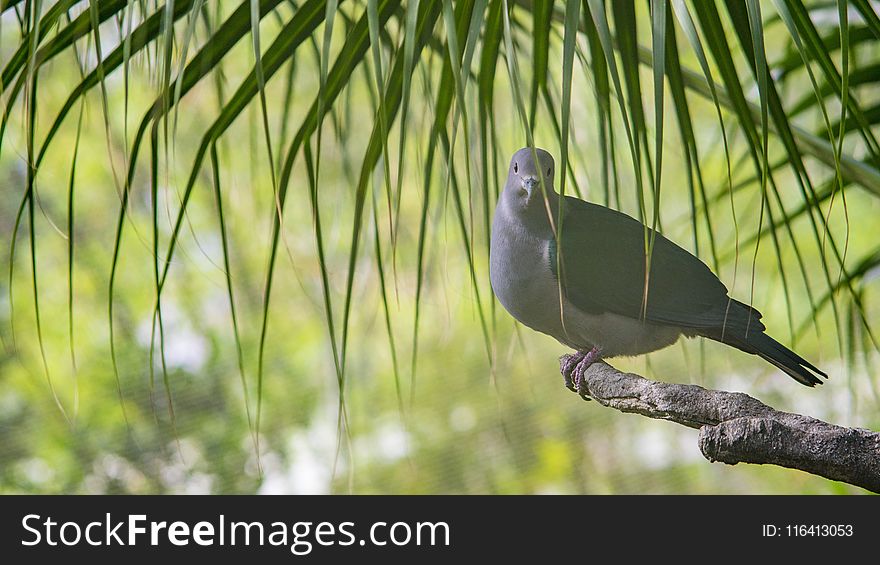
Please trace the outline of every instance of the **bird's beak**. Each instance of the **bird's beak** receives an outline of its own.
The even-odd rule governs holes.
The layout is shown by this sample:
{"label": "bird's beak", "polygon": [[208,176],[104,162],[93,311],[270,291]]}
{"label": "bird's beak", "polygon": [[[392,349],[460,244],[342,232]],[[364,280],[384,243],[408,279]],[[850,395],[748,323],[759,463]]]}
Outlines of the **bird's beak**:
{"label": "bird's beak", "polygon": [[539,186],[539,180],[534,177],[531,176],[527,177],[523,177],[521,182],[523,190],[525,190],[530,198],[534,189]]}

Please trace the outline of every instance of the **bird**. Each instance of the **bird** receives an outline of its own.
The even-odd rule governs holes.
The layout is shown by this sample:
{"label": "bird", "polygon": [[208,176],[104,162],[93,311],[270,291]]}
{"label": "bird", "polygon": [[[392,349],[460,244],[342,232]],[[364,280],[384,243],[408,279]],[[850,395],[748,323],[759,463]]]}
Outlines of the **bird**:
{"label": "bird", "polygon": [[[705,263],[691,253],[627,214],[554,191],[555,161],[549,152],[541,148],[523,147],[511,159],[506,183],[497,200],[490,239],[490,282],[496,298],[513,317],[527,327],[550,336],[576,352],[560,357],[560,366],[567,388],[588,399],[584,376],[586,369],[598,359],[646,354],[674,344],[682,336],[702,336],[763,358],[798,382],[812,388],[828,375],[765,333],[759,310],[730,297],[727,288]],[[645,258],[652,238],[650,261]]]}

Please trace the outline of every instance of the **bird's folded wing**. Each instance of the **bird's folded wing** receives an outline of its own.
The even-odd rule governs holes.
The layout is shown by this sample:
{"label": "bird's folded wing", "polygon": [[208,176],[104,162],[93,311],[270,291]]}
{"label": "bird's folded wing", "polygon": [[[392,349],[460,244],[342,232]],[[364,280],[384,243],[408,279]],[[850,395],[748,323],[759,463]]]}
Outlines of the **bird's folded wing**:
{"label": "bird's folded wing", "polygon": [[[562,226],[560,262],[564,292],[571,303],[583,311],[596,314],[609,312],[634,318],[650,322],[687,328],[717,328],[735,321],[729,318],[727,289],[703,262],[656,232],[651,260],[647,300],[645,305],[645,270],[646,264],[645,225],[622,213],[577,199],[566,197]],[[551,255],[551,267],[557,275],[556,253]],[[752,323],[761,315],[752,309]]]}

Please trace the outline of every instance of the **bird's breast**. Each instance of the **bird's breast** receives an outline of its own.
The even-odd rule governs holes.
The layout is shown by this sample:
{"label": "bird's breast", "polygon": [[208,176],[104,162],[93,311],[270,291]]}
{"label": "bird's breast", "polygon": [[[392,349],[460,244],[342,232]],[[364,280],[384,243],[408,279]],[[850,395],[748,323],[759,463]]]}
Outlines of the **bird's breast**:
{"label": "bird's breast", "polygon": [[494,223],[490,253],[490,279],[495,295],[508,312],[521,323],[536,330],[553,335],[559,322],[559,294],[556,280],[550,268],[549,251],[549,241],[516,226],[502,225],[497,219]]}

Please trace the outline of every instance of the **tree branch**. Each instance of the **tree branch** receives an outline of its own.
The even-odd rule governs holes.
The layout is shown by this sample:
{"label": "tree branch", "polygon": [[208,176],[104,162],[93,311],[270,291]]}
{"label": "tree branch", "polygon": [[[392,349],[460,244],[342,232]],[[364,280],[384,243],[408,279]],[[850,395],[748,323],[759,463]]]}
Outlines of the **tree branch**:
{"label": "tree branch", "polygon": [[598,403],[621,411],[674,422],[700,430],[699,445],[701,452],[710,462],[768,464],[791,468],[858,486],[874,492],[880,492],[880,433],[860,428],[845,428],[806,416],[778,411],[743,393],[709,390],[697,386],[652,381],[634,374],[621,372],[600,361],[590,366],[584,375],[587,394]]}

